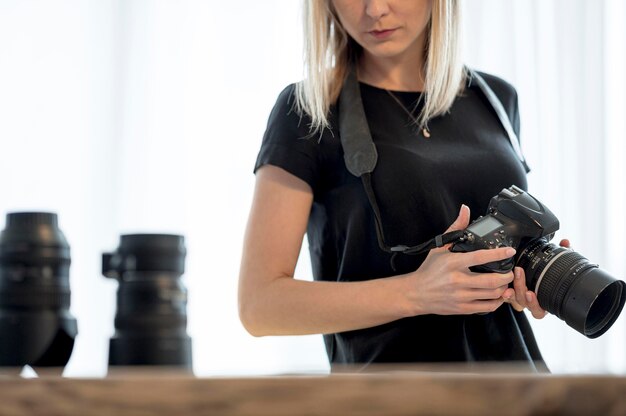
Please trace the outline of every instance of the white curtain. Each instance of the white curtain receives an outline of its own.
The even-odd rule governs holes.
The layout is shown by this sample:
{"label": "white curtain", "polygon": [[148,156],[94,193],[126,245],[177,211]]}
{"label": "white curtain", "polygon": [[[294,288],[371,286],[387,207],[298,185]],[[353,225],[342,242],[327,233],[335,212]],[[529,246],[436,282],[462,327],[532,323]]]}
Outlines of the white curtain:
{"label": "white curtain", "polygon": [[[619,241],[626,232],[623,210],[626,196],[626,172],[624,168],[626,125],[624,116],[626,89],[626,7],[622,0],[528,1],[473,0],[464,3],[466,60],[469,65],[497,74],[518,88],[522,122],[521,137],[524,150],[532,170],[529,179],[530,191],[550,208],[559,218],[562,227],[555,240],[568,237],[576,250],[617,277],[626,278],[626,257]],[[533,325],[542,351],[550,367],[555,371],[622,372],[626,371],[625,322],[623,315],[607,334],[596,340],[587,340],[552,315],[541,321],[534,321]]]}
{"label": "white curtain", "polygon": [[[194,368],[197,375],[328,371],[321,336],[252,338],[242,328],[237,317],[236,287],[243,234],[254,183],[252,169],[269,112],[281,88],[302,77],[300,3],[292,0],[222,2],[215,0],[0,0],[0,214],[20,210],[55,210],[72,249],[72,313],[77,317],[80,331],[66,375],[97,376],[106,372],[108,341],[113,332],[116,283],[100,276],[100,254],[115,248],[123,232],[169,232],[185,234],[189,254],[184,282],[189,290],[189,332],[193,339]],[[622,213],[626,198],[623,138],[625,134],[626,12],[623,1],[473,0],[464,3],[466,62],[471,66],[501,76],[517,87],[520,98],[523,147],[532,169],[530,191],[549,206],[562,222],[559,237],[570,237],[576,250],[620,278],[626,265],[620,237],[626,233],[626,223]],[[532,323],[549,366],[556,372],[626,372],[624,317],[599,340],[588,340],[554,317]],[[311,279],[306,244],[297,269],[298,278]]]}

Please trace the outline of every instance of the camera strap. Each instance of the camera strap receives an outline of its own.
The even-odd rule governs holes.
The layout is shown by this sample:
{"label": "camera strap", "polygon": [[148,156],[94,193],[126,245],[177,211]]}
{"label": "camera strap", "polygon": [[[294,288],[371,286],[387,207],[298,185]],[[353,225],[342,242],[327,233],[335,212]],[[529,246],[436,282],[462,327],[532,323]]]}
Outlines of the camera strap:
{"label": "camera strap", "polygon": [[[416,255],[437,247],[441,247],[447,244],[464,240],[464,231],[456,231],[440,235],[420,245],[411,247],[403,245],[389,246],[386,242],[379,208],[372,185],[371,175],[377,164],[378,154],[374,144],[364,110],[355,66],[352,65],[343,84],[338,101],[338,115],[339,133],[344,153],[344,162],[349,172],[355,176],[360,178],[375,216],[376,233],[379,246],[383,251],[393,254],[392,261],[392,267],[395,256],[399,253]],[[527,171],[528,167],[520,147],[519,142],[506,112],[499,99],[483,78],[476,71],[466,68],[471,82],[475,81],[477,85],[492,106],[503,127],[518,158]]]}
{"label": "camera strap", "polygon": [[477,72],[467,68],[470,78],[470,83],[474,81],[491,105],[504,129],[505,129],[511,145],[517,156],[527,172],[530,170],[523,155],[518,138],[514,130],[506,111],[501,102],[493,90],[489,86],[482,76]]}

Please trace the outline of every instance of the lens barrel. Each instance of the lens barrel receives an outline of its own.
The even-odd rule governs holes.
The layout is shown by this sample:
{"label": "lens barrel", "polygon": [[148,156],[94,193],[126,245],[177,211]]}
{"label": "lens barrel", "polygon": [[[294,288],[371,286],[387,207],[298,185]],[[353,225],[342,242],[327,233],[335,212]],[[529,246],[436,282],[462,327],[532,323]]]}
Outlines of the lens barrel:
{"label": "lens barrel", "polygon": [[115,335],[110,339],[109,366],[152,365],[168,366],[192,369],[191,340],[186,332],[187,318],[186,312],[187,292],[180,279],[184,271],[184,264],[186,253],[183,236],[164,234],[130,234],[121,236],[120,244],[116,252],[103,254],[103,276],[118,279],[117,306],[115,321]]}
{"label": "lens barrel", "polygon": [[613,277],[578,253],[572,250],[557,246],[542,238],[533,241],[520,253],[517,265],[524,269],[528,288],[535,291],[540,305],[547,311],[563,320],[570,326],[589,338],[597,338],[606,332],[614,323],[624,306],[626,299],[626,283]]}
{"label": "lens barrel", "polygon": [[58,367],[64,366],[69,361],[77,331],[76,319],[69,313],[70,301],[69,270],[71,261],[70,256],[70,248],[64,235],[58,226],[57,214],[45,212],[18,212],[6,214],[6,227],[0,234],[0,366],[11,366],[20,367],[26,365],[37,367],[51,366]]}

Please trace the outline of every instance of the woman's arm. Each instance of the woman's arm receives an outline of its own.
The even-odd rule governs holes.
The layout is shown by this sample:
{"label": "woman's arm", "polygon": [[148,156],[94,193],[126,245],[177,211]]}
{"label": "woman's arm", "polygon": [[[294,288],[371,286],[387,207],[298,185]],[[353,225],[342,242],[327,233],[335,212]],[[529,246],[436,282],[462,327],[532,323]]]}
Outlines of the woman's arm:
{"label": "woman's arm", "polygon": [[[294,273],[313,200],[312,190],[307,183],[278,167],[267,165],[258,170],[256,186],[245,238],[239,281],[239,310],[240,318],[246,329],[255,336],[270,335],[287,335],[340,332],[375,326],[405,317],[428,313],[461,314],[493,311],[503,303],[502,295],[513,278],[513,274],[476,274],[469,271],[469,266],[505,259],[513,255],[512,249],[483,250],[467,253],[452,253],[444,248],[432,250],[423,264],[416,272],[392,277],[358,282],[312,282],[293,279]],[[465,207],[451,229],[464,229],[469,221],[469,210]]]}

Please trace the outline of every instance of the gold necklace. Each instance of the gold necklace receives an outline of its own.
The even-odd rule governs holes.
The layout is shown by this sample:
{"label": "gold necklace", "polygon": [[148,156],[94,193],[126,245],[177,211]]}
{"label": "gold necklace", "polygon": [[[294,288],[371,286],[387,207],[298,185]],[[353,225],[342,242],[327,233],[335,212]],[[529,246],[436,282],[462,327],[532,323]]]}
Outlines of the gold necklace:
{"label": "gold necklace", "polygon": [[[415,125],[419,126],[419,121],[413,116],[412,112],[408,110],[398,97],[389,90],[385,90],[389,95],[404,111],[415,124]],[[429,130],[427,126],[425,126],[422,130],[422,135],[426,138],[430,138],[431,136],[430,130]]]}

